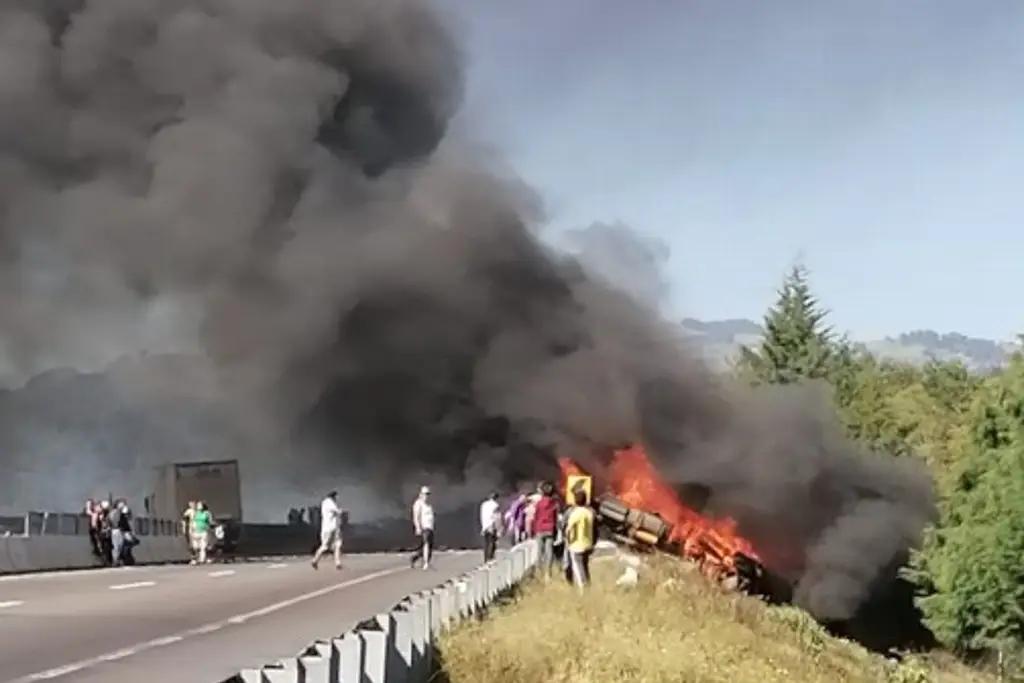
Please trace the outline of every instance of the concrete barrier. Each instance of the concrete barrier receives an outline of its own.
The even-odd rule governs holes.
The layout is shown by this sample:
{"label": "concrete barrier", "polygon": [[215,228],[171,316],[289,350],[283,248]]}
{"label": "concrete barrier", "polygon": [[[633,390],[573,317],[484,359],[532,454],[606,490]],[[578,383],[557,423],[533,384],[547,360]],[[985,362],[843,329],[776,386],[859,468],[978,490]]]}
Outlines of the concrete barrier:
{"label": "concrete barrier", "polygon": [[[97,568],[103,565],[93,554],[88,538],[69,536],[9,536],[0,538],[0,575],[7,574]],[[165,536],[159,537],[141,536],[139,545],[134,548],[133,555],[137,564],[161,564],[186,561],[189,555],[183,538]]]}
{"label": "concrete barrier", "polygon": [[[100,563],[93,557],[89,540],[87,517],[79,514],[33,511],[19,516],[0,517],[0,574],[99,567]],[[318,528],[305,524],[246,524],[242,525],[236,556],[242,558],[312,554],[319,542]],[[133,552],[138,563],[163,563],[187,560],[187,548],[177,521],[137,517],[133,520],[136,534],[142,543]],[[346,551],[358,553],[393,552],[413,549],[416,543],[409,521],[403,518],[350,525],[344,533]],[[478,548],[480,535],[461,531],[467,519],[475,524],[475,511],[460,510],[438,518],[453,529],[438,536],[437,550]]]}
{"label": "concrete barrier", "polygon": [[[97,568],[103,564],[94,556],[88,534],[87,520],[83,515],[32,511],[18,518],[6,518],[8,531],[0,531],[0,575],[7,574]],[[140,542],[132,551],[137,564],[158,564],[187,561],[188,549],[175,521],[143,518],[133,519],[135,533]],[[12,533],[9,529],[17,519],[21,520],[21,533]]]}
{"label": "concrete barrier", "polygon": [[315,642],[296,656],[264,667],[244,670],[220,683],[427,683],[434,673],[434,639],[441,633],[468,619],[483,618],[492,603],[519,583],[535,567],[538,557],[536,542],[528,541],[515,547],[492,562],[431,590],[408,596],[391,611],[368,618],[352,630],[339,636]]}

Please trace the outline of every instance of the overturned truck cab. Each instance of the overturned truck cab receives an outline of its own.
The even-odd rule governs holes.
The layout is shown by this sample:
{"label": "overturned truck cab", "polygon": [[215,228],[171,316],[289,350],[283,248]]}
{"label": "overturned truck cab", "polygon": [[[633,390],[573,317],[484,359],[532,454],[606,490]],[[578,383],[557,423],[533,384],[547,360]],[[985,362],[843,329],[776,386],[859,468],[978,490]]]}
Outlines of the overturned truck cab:
{"label": "overturned truck cab", "polygon": [[698,533],[682,534],[660,516],[628,505],[614,496],[604,495],[597,499],[594,506],[600,528],[615,542],[639,552],[660,552],[689,559],[697,564],[705,576],[718,582],[726,588],[761,597],[771,602],[786,602],[791,599],[792,589],[788,582],[772,573],[755,557],[734,549],[712,529],[703,529]]}

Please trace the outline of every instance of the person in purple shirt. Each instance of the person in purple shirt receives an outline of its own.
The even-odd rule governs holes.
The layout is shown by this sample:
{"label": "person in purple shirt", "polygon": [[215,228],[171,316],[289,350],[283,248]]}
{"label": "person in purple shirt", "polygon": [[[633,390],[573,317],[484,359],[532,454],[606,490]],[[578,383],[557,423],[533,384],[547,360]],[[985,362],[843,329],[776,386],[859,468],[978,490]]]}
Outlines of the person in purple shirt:
{"label": "person in purple shirt", "polygon": [[510,530],[513,544],[521,542],[526,536],[526,495],[520,492],[511,504],[505,514],[505,528]]}

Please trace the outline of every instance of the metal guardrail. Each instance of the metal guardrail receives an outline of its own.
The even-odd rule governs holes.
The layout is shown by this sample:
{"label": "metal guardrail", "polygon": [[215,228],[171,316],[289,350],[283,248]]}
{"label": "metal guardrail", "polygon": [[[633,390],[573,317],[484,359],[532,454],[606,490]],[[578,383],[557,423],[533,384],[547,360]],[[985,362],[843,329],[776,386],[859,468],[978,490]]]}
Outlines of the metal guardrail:
{"label": "metal guardrail", "polygon": [[[41,536],[88,536],[88,517],[83,514],[42,511],[30,511],[20,516],[0,516],[0,535]],[[168,520],[145,517],[134,517],[133,524],[135,533],[140,536],[180,536],[180,526],[176,520]]]}
{"label": "metal guardrail", "polygon": [[518,545],[496,560],[434,589],[410,595],[398,604],[394,610],[371,617],[344,634],[313,643],[295,657],[256,669],[245,669],[222,683],[427,683],[435,673],[434,638],[470,618],[483,618],[492,603],[518,584],[536,565],[539,553],[536,542],[531,540]]}

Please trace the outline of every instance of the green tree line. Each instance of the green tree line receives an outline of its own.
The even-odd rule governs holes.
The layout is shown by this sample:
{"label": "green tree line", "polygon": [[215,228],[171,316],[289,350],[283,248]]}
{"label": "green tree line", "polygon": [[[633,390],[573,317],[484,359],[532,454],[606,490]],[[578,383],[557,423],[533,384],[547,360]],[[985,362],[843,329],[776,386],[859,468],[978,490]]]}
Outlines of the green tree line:
{"label": "green tree line", "polygon": [[945,646],[963,655],[997,651],[1001,656],[1024,651],[1024,355],[1015,353],[1001,370],[984,374],[972,372],[961,363],[933,361],[920,365],[879,359],[836,334],[827,323],[828,313],[814,296],[807,270],[797,265],[785,277],[775,305],[766,313],[762,325],[765,334],[756,347],[742,349],[735,368],[740,377],[754,384],[823,381],[831,386],[837,411],[850,436],[881,457],[916,457],[924,459],[933,473],[940,496],[940,517],[905,573],[919,589],[918,604],[930,629]]}

